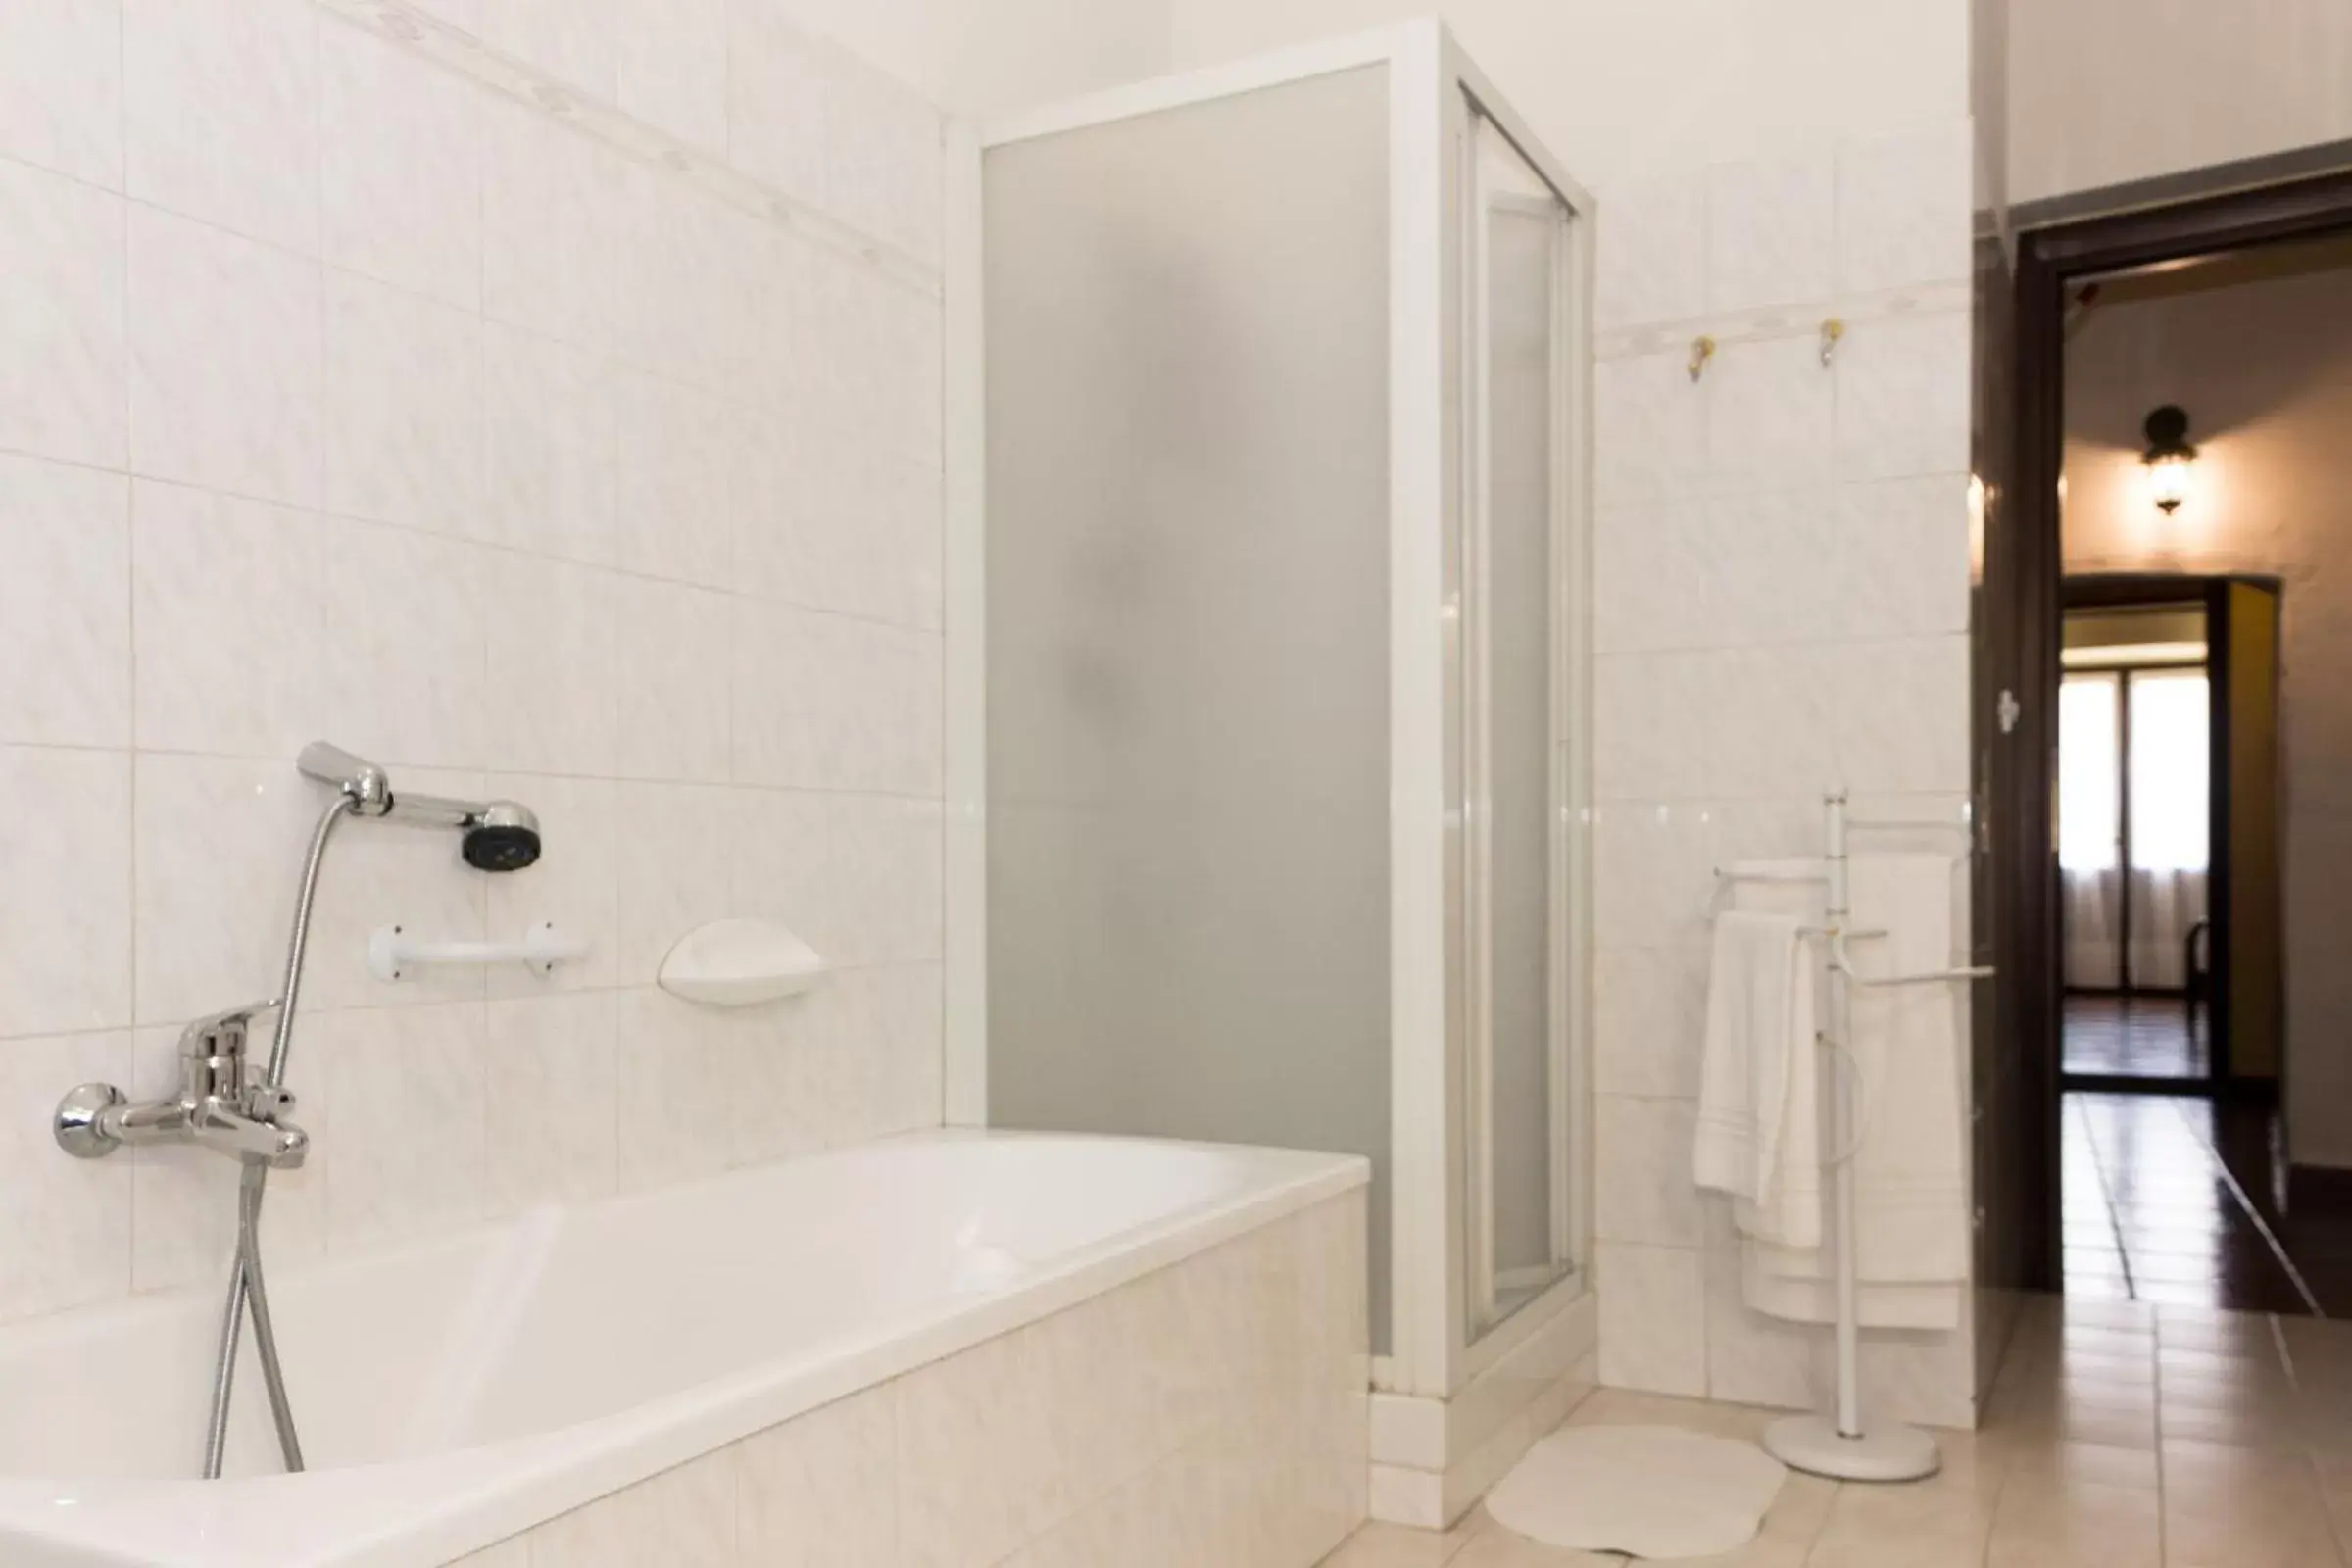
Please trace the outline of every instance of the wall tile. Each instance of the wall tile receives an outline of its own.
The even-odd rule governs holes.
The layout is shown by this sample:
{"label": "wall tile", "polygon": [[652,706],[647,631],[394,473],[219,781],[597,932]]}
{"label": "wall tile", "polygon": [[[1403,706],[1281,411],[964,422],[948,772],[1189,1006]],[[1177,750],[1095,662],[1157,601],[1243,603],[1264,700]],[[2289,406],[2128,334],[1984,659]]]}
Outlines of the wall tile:
{"label": "wall tile", "polygon": [[1678,950],[1605,949],[1594,956],[1594,1088],[1598,1094],[1691,1099],[1698,1096],[1705,1017],[1707,967],[1704,949]]}
{"label": "wall tile", "polygon": [[121,190],[122,179],[122,21],[120,0],[7,0],[0,4],[0,153],[111,189]]}
{"label": "wall tile", "polygon": [[1697,1397],[1706,1392],[1705,1290],[1702,1252],[1693,1250],[1602,1243],[1594,1247],[1596,1285],[1599,1296],[1599,1371],[1606,1386]]}
{"label": "wall tile", "polygon": [[1690,1173],[1696,1112],[1695,1102],[1601,1096],[1595,1107],[1595,1155],[1599,1173],[1595,1210],[1595,1234],[1600,1240],[1693,1248],[1703,1243],[1699,1195]]}
{"label": "wall tile", "polygon": [[1604,361],[1595,367],[1594,437],[1597,498],[1603,508],[1615,503],[1668,500],[1695,493],[1703,470],[1705,447],[1704,401],[1687,373],[1687,355],[1677,352]]}
{"label": "wall tile", "polygon": [[480,28],[484,42],[605,102],[616,100],[619,37],[614,0],[481,0]]}
{"label": "wall tile", "polygon": [[142,474],[303,506],[318,503],[321,451],[321,281],[318,266],[265,245],[146,208],[132,207],[129,224],[129,287],[131,464]]}
{"label": "wall tile", "polygon": [[1594,789],[1601,800],[1692,799],[1710,794],[1708,744],[1709,685],[1716,671],[1716,657],[1695,651],[1601,656],[1595,661],[1593,741],[1596,754]]}
{"label": "wall tile", "polygon": [[1838,486],[1833,510],[1835,540],[1831,568],[1833,624],[1838,635],[1885,638],[1965,632],[1969,622],[1970,575],[1967,481],[1956,474]]}
{"label": "wall tile", "polygon": [[1970,275],[1974,140],[1969,121],[1955,120],[1899,132],[1839,143],[1837,153],[1837,272],[1839,292],[1853,294],[1965,279]]}
{"label": "wall tile", "polygon": [[0,901],[0,1038],[119,1027],[131,1020],[131,860],[123,829],[131,810],[130,763],[122,753],[0,747],[0,865],[6,866],[9,898]]}
{"label": "wall tile", "polygon": [[722,783],[729,779],[731,751],[731,609],[726,596],[696,588],[636,578],[615,578],[614,684],[617,695],[616,772],[626,777]]}
{"label": "wall tile", "polygon": [[734,1022],[710,1009],[700,1008],[654,989],[620,993],[614,1085],[617,1103],[628,1109],[617,1121],[616,1171],[620,1191],[634,1192],[716,1174],[730,1165],[734,1154],[733,1128],[745,1109],[746,1064]]}
{"label": "wall tile", "polygon": [[128,1291],[133,1174],[126,1160],[87,1161],[66,1158],[58,1150],[50,1128],[59,1099],[75,1084],[94,1080],[122,1084],[130,1075],[129,1039],[120,1033],[0,1041],[0,1185],[11,1197],[0,1208],[0,1320],[20,1318],[106,1299]]}
{"label": "wall tile", "polygon": [[1594,527],[1595,578],[1607,588],[1594,596],[1592,637],[1598,653],[1706,647],[1721,636],[1711,612],[1710,539],[1703,503],[1660,502],[1600,508]]}
{"label": "wall tile", "polygon": [[1712,792],[1725,797],[1791,797],[1815,800],[1839,778],[1838,689],[1846,666],[1842,653],[1814,645],[1718,652],[1708,687],[1712,705],[1708,719],[1709,773]]}
{"label": "wall tile", "polygon": [[893,1390],[884,1386],[834,1403],[747,1441],[741,1447],[738,1548],[744,1559],[772,1568],[821,1568],[850,1563],[887,1564],[898,1561],[898,1514],[895,1483],[899,1452]]}
{"label": "wall tile", "polygon": [[943,121],[938,109],[888,76],[845,59],[831,82],[827,175],[833,213],[847,223],[931,264],[939,261],[945,188]]}
{"label": "wall tile", "polygon": [[509,941],[539,922],[552,921],[562,933],[589,941],[587,956],[558,965],[550,975],[540,975],[520,965],[494,968],[487,977],[490,998],[534,998],[576,989],[610,987],[619,973],[618,786],[610,780],[490,773],[483,785],[489,798],[519,801],[540,819],[544,854],[530,868],[485,877],[487,931]]}
{"label": "wall tile", "polygon": [[730,585],[732,560],[726,472],[734,425],[728,408],[714,396],[637,373],[620,371],[610,380],[615,454],[615,560],[622,568],[642,574],[722,588]]}
{"label": "wall tile", "polygon": [[607,565],[614,562],[612,423],[608,387],[599,363],[588,354],[552,339],[493,322],[485,325],[483,341],[483,487],[478,518],[482,538],[546,557]]}
{"label": "wall tile", "polygon": [[1707,183],[1701,175],[1685,172],[1618,185],[1599,193],[1594,324],[1603,330],[1697,318],[1707,310]]}
{"label": "wall tile", "polygon": [[617,951],[617,980],[624,985],[651,984],[669,949],[698,926],[731,915],[730,898],[737,846],[738,796],[719,788],[629,783],[618,790],[618,821],[628,825],[616,840],[620,930]]}
{"label": "wall tile", "polygon": [[112,467],[122,467],[128,441],[125,421],[124,213],[122,199],[39,170],[0,162],[0,296],[24,304],[0,316],[0,446],[46,457]]}
{"label": "wall tile", "polygon": [[1833,635],[1850,612],[1836,597],[1841,586],[1835,499],[1827,486],[1788,490],[1763,490],[1715,496],[1698,505],[1699,524],[1705,543],[1703,594],[1716,647],[1739,648],[1820,640]]}
{"label": "wall tile", "polygon": [[487,1010],[485,1079],[488,1104],[528,1110],[526,1115],[500,1118],[497,1134],[487,1140],[485,1211],[495,1215],[511,1214],[541,1203],[586,1201],[612,1194],[617,1185],[615,1098],[616,1004],[612,992],[591,992],[490,1003]]}
{"label": "wall tile", "polygon": [[480,305],[483,189],[479,96],[465,80],[358,27],[330,26],[321,33],[320,159],[322,254],[335,265],[469,311]]}
{"label": "wall tile", "polygon": [[443,1231],[478,1218],[485,1209],[486,1082],[483,1007],[477,1003],[321,1014],[311,1035],[336,1109],[334,1137],[325,1144],[329,1251],[363,1251],[404,1238]]}
{"label": "wall tile", "polygon": [[123,0],[122,46],[127,191],[130,195],[181,215],[314,255],[318,245],[319,20],[307,0]]}
{"label": "wall tile", "polygon": [[625,112],[697,146],[723,152],[727,143],[728,40],[727,0],[617,0],[614,7],[618,49],[618,102]]}
{"label": "wall tile", "polygon": [[476,538],[490,533],[481,516],[483,429],[481,387],[482,327],[478,318],[351,274],[329,271],[325,286],[325,509],[345,515]]}
{"label": "wall tile", "polygon": [[1971,415],[1969,316],[1964,311],[1861,323],[1851,328],[1840,346],[1837,364],[1837,463],[1841,478],[1889,478],[1917,474],[1965,472],[1968,467]]}
{"label": "wall tile", "polygon": [[785,18],[786,7],[771,0],[730,0],[728,144],[729,160],[747,172],[800,200],[821,207],[829,206],[827,143],[829,61],[817,42]]}
{"label": "wall tile", "polygon": [[474,546],[395,528],[337,521],[327,524],[325,611],[330,636],[326,671],[327,705],[342,743],[384,764],[472,767],[484,762],[493,713],[487,693],[484,582],[488,575],[488,554]]}
{"label": "wall tile", "polygon": [[738,1448],[733,1445],[662,1474],[540,1527],[531,1535],[531,1568],[628,1568],[658,1562],[668,1568],[731,1568],[735,1564]]}
{"label": "wall tile", "polygon": [[531,329],[590,352],[602,352],[609,335],[617,283],[616,255],[626,165],[588,136],[524,106],[492,100],[483,104],[482,308],[491,318]]}
{"label": "wall tile", "polygon": [[838,870],[862,877],[865,868],[835,854],[836,798],[806,791],[743,791],[739,798],[739,846],[733,868],[732,903],[738,915],[779,921],[832,962],[846,961],[836,878]]}
{"label": "wall tile", "polygon": [[1828,153],[1819,156],[1716,166],[1708,171],[1708,307],[1717,313],[1828,300],[1833,280],[1835,172]]}
{"label": "wall tile", "polygon": [[0,456],[0,742],[119,747],[128,743],[131,701],[128,486],[120,476],[29,459]]}
{"label": "wall tile", "polygon": [[620,578],[605,570],[502,552],[489,564],[484,619],[489,691],[509,695],[485,729],[488,762],[506,770],[612,776],[615,767],[618,702],[614,636]]}
{"label": "wall tile", "polygon": [[1953,635],[1856,645],[1852,658],[1838,668],[1837,706],[1838,747],[1847,782],[1854,790],[1895,793],[1965,792],[1969,786],[1969,663],[1967,636]]}
{"label": "wall tile", "polygon": [[732,776],[736,782],[775,787],[820,788],[838,786],[841,776],[840,755],[847,742],[831,682],[833,675],[834,618],[796,609],[737,599],[732,609]]}
{"label": "wall tile", "polygon": [[1631,802],[1604,806],[1595,812],[1594,853],[1595,928],[1602,947],[1664,948],[1689,945],[1702,939],[1707,928],[1703,914],[1712,886],[1707,835],[1708,808],[1697,805]]}
{"label": "wall tile", "polygon": [[137,733],[142,748],[287,759],[319,733],[326,720],[323,676],[327,655],[324,530],[315,514],[176,485],[140,480],[131,490],[133,609],[138,665]]}
{"label": "wall tile", "polygon": [[1817,344],[1809,337],[1793,337],[1726,345],[1705,371],[1703,389],[1707,404],[1706,484],[1718,491],[1742,492],[1817,484],[1828,477],[1831,466],[1834,377],[1820,363]]}
{"label": "wall tile", "polygon": [[278,993],[300,858],[325,798],[297,774],[289,759],[253,761],[148,753],[136,763],[136,1015],[139,1022],[174,1023]]}
{"label": "wall tile", "polygon": [[884,797],[842,796],[833,800],[829,830],[833,857],[832,879],[842,957],[858,963],[935,961],[942,956],[942,808],[936,801]]}

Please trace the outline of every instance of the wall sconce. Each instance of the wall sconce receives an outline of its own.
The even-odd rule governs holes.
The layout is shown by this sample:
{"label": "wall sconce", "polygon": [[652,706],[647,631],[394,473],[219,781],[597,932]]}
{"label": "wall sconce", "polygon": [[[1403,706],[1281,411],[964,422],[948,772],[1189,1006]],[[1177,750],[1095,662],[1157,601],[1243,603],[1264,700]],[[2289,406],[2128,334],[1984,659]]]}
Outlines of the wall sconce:
{"label": "wall sconce", "polygon": [[2159,510],[2171,516],[2189,496],[2191,467],[2197,457],[2197,448],[2187,440],[2188,416],[2180,407],[2167,404],[2149,413],[2142,427],[2149,443],[2142,460],[2147,471],[2150,497]]}

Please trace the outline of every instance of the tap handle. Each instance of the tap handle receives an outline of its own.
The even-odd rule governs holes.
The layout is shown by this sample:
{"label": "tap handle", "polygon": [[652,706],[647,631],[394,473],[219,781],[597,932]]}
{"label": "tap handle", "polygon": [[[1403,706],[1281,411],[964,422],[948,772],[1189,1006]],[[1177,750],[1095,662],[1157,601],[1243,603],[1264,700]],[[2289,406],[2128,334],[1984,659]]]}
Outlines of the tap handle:
{"label": "tap handle", "polygon": [[254,1017],[278,1005],[276,998],[245,1004],[197,1019],[184,1027],[180,1039],[181,1054],[188,1058],[242,1057],[248,1029]]}

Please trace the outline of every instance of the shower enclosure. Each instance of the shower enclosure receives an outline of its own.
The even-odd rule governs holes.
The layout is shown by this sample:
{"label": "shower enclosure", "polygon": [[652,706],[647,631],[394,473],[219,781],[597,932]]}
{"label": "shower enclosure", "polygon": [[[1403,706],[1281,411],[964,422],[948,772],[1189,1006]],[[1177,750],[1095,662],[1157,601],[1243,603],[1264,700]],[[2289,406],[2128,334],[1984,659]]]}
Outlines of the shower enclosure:
{"label": "shower enclosure", "polygon": [[962,150],[949,406],[975,411],[954,433],[949,558],[949,1119],[965,1122],[1353,1152],[1373,1161],[1371,1282],[1376,1382],[1396,1393],[1446,1399],[1583,1294],[1590,851],[1586,814],[1589,205],[1436,24],[1422,24],[1098,96],[989,127]]}

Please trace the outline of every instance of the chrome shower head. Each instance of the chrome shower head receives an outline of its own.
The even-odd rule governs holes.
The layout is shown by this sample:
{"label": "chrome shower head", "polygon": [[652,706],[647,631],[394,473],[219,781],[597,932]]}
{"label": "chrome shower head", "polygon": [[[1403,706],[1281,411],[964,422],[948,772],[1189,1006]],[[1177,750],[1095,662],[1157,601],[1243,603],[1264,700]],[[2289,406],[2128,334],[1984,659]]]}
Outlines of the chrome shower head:
{"label": "chrome shower head", "polygon": [[353,814],[398,819],[456,829],[462,834],[461,853],[467,863],[482,871],[496,873],[520,870],[538,861],[543,849],[538,820],[529,808],[511,801],[478,802],[394,792],[382,767],[329,744],[319,741],[305,748],[298,760],[299,770],[306,776],[336,787],[351,804]]}

